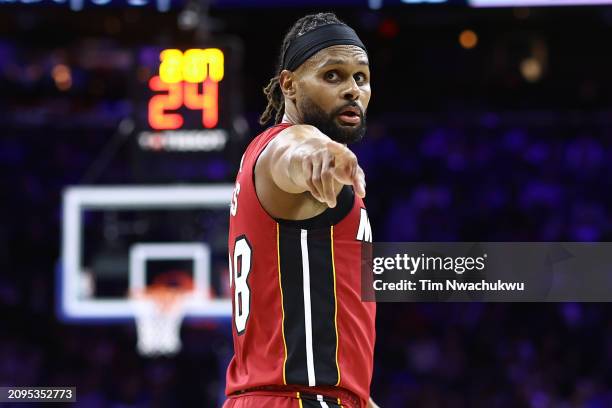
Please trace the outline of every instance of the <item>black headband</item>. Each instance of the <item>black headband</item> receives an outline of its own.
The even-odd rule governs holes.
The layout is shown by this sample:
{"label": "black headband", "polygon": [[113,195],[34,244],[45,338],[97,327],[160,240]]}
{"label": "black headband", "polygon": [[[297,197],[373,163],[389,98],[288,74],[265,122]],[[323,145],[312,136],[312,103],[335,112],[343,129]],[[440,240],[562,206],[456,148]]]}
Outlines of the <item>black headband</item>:
{"label": "black headband", "polygon": [[344,24],[328,24],[315,29],[293,39],[285,52],[283,56],[282,69],[295,70],[309,58],[321,50],[328,47],[336,45],[355,45],[367,52],[366,48],[353,29]]}

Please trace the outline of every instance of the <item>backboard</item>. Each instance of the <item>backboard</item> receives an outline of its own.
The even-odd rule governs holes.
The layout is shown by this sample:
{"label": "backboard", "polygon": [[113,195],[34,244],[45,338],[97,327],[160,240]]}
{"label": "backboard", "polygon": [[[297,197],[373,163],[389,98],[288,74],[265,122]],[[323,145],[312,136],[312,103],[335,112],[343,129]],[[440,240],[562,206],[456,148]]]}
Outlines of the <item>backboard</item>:
{"label": "backboard", "polygon": [[134,305],[129,293],[143,289],[159,278],[178,272],[190,275],[193,282],[193,292],[186,310],[186,318],[210,319],[231,317],[231,309],[227,281],[227,233],[228,209],[233,185],[205,185],[201,186],[128,186],[106,187],[71,187],[65,190],[63,198],[62,257],[58,280],[57,312],[64,321],[101,321],[134,319]]}

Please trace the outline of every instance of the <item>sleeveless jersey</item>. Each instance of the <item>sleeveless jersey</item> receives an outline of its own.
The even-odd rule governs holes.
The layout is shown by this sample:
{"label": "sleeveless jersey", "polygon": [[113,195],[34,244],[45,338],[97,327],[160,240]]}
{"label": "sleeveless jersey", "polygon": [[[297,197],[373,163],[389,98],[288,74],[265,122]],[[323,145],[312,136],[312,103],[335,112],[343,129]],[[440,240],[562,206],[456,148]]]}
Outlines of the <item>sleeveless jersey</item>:
{"label": "sleeveless jersey", "polygon": [[297,221],[273,219],[261,205],[254,186],[254,172],[256,160],[270,141],[290,124],[283,123],[267,129],[251,142],[242,157],[230,208],[229,236],[228,240],[233,319],[233,333],[234,355],[227,370],[226,395],[254,387],[276,385],[337,386],[353,392],[365,402],[369,397],[375,337],[375,302],[361,302],[361,255],[363,243],[372,241],[370,225],[362,198],[354,194],[351,186],[344,186],[338,197],[337,205],[310,219]]}

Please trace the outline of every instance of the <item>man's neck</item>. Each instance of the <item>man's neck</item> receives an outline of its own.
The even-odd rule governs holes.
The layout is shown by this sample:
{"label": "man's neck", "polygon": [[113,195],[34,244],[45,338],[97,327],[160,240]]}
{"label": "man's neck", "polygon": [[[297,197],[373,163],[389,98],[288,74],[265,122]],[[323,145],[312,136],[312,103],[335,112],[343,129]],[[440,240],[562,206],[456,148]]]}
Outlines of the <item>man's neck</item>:
{"label": "man's neck", "polygon": [[295,112],[288,111],[286,108],[281,121],[283,123],[289,123],[293,125],[298,124],[302,123],[298,120],[297,115]]}

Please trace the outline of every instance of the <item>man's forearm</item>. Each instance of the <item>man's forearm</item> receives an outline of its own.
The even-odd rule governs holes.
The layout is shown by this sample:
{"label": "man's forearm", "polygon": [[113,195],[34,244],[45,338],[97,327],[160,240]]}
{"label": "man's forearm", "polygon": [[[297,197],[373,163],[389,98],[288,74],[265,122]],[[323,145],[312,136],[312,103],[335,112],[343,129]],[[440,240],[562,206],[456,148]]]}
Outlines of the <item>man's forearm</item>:
{"label": "man's forearm", "polygon": [[345,146],[332,140],[313,127],[300,127],[298,131],[291,133],[289,128],[282,139],[277,139],[272,142],[270,157],[270,174],[274,183],[283,191],[294,194],[309,191],[315,199],[326,204],[330,207],[335,207],[337,195],[343,185],[353,185],[356,191],[362,198],[365,194],[365,182],[363,171],[358,165],[356,156]]}
{"label": "man's forearm", "polygon": [[308,183],[308,175],[303,172],[303,160],[314,152],[323,148],[325,142],[331,140],[314,128],[298,125],[292,127],[282,142],[278,140],[272,142],[273,151],[271,157],[271,174],[275,184],[285,191],[291,193],[299,193],[305,191],[310,190]]}

